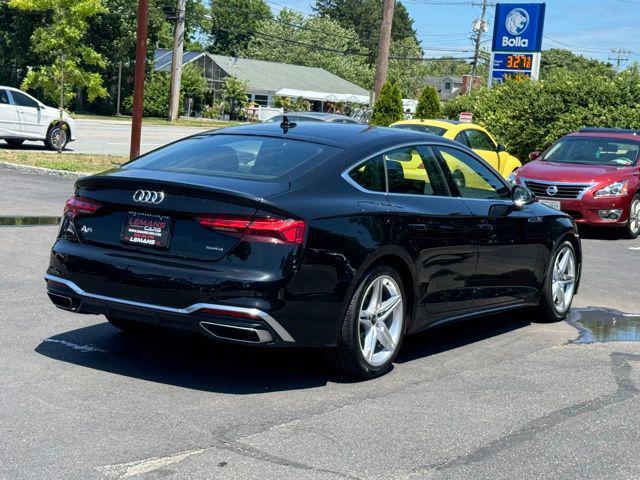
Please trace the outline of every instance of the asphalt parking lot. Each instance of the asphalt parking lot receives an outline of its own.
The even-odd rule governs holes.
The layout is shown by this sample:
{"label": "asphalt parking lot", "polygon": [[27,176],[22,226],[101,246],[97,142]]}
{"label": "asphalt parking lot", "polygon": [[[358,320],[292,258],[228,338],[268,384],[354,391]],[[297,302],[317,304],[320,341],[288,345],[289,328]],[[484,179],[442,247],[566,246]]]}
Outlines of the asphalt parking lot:
{"label": "asphalt parking lot", "polygon": [[[582,283],[569,323],[541,324],[518,312],[430,330],[407,340],[392,372],[376,380],[354,383],[328,372],[318,352],[261,350],[220,345],[187,335],[159,332],[143,336],[121,334],[101,317],[76,315],[53,308],[46,295],[42,278],[56,226],[0,227],[1,296],[0,322],[0,478],[123,479],[272,479],[569,479],[640,479],[640,344],[635,342],[575,343],[580,331],[572,325],[586,319],[604,322],[613,329],[639,321],[640,240],[620,240],[613,235],[588,233],[583,241],[585,263]],[[59,215],[72,189],[73,180],[0,170],[0,216]]]}

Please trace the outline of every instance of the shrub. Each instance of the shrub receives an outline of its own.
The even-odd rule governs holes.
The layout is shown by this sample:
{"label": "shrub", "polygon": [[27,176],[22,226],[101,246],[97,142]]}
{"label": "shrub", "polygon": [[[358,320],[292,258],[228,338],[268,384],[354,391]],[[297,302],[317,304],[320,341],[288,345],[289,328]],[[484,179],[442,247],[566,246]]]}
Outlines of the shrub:
{"label": "shrub", "polygon": [[394,83],[387,81],[382,88],[379,97],[375,103],[370,123],[372,125],[388,126],[395,122],[403,119],[403,109],[402,98],[400,90]]}
{"label": "shrub", "polygon": [[421,119],[440,118],[442,114],[440,101],[436,89],[432,86],[425,86],[422,91],[416,109],[415,117]]}

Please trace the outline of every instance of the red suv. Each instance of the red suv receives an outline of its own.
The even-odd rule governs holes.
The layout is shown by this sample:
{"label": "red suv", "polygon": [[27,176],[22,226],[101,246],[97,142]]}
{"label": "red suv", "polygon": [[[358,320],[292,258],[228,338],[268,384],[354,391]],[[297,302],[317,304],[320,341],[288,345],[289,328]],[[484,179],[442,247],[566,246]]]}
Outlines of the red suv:
{"label": "red suv", "polygon": [[517,171],[515,178],[516,183],[528,187],[539,198],[539,202],[569,214],[579,223],[602,227],[616,227],[625,228],[628,237],[635,238],[640,234],[640,169],[638,162],[640,147],[640,132],[629,130],[588,128],[568,135],[560,139],[545,152],[534,152],[530,154],[531,161]]}

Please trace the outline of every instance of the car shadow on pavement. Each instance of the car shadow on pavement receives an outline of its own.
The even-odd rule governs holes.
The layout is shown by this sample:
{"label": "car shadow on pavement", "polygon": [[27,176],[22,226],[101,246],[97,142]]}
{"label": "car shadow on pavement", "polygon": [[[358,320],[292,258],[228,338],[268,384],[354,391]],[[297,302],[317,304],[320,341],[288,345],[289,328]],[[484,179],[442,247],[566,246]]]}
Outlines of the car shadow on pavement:
{"label": "car shadow on pavement", "polygon": [[[46,148],[42,141],[36,142],[26,142],[18,147],[12,147],[5,143],[0,143],[0,150],[5,150],[15,152],[24,152],[35,151],[51,153],[56,153],[56,151],[50,150]],[[63,149],[64,152],[73,152],[73,150],[69,149],[68,146]]]}
{"label": "car shadow on pavement", "polygon": [[[324,385],[328,382],[349,383],[354,381],[334,372],[327,360],[327,352],[320,349],[290,349],[262,348],[219,343],[191,333],[156,329],[143,333],[122,333],[106,322],[58,334],[46,339],[37,346],[35,351],[49,358],[119,375],[204,391],[237,394],[249,394],[312,388]],[[397,363],[405,363],[496,336],[530,324],[507,316],[494,316],[435,328],[407,338],[397,359]]]}
{"label": "car shadow on pavement", "polygon": [[625,235],[625,228],[603,228],[591,227],[584,225],[583,227],[582,224],[579,228],[579,232],[582,239],[605,240],[627,240],[631,241]]}

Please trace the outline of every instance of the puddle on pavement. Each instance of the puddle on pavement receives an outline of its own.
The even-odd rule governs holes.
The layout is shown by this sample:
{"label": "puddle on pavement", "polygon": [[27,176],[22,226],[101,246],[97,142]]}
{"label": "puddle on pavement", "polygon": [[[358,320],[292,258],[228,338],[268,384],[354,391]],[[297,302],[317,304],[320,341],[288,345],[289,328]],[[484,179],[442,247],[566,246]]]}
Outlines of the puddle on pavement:
{"label": "puddle on pavement", "polygon": [[61,217],[57,216],[0,216],[0,226],[28,226],[51,225],[57,225],[61,222]]}
{"label": "puddle on pavement", "polygon": [[611,309],[601,308],[577,308],[572,311],[567,321],[579,330],[580,336],[571,343],[577,343],[579,344],[601,342],[632,341],[640,341],[640,314],[630,314]]}

